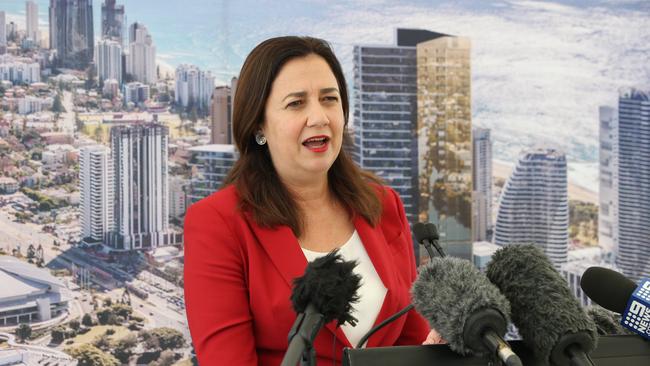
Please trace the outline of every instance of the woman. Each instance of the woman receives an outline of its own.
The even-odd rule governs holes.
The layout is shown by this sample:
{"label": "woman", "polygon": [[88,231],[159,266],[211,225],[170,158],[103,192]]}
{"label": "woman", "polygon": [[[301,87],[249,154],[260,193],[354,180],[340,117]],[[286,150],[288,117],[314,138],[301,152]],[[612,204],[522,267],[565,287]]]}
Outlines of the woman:
{"label": "woman", "polygon": [[[289,300],[294,278],[302,275],[308,262],[338,247],[346,260],[358,260],[357,270],[363,277],[360,301],[355,307],[359,325],[336,328],[332,322],[321,330],[314,343],[319,363],[341,362],[342,348],[353,346],[372,327],[409,304],[409,288],[416,274],[410,230],[401,201],[392,189],[381,186],[377,178],[359,169],[341,147],[345,141],[349,109],[346,83],[339,63],[326,42],[308,37],[280,37],[264,41],[249,54],[242,68],[234,101],[233,126],[234,137],[240,156],[226,180],[225,188],[190,206],[185,219],[185,296],[189,326],[199,362],[203,365],[279,365],[287,347],[287,336],[296,317]],[[371,336],[367,347],[421,344],[430,329],[421,316],[413,311]]]}

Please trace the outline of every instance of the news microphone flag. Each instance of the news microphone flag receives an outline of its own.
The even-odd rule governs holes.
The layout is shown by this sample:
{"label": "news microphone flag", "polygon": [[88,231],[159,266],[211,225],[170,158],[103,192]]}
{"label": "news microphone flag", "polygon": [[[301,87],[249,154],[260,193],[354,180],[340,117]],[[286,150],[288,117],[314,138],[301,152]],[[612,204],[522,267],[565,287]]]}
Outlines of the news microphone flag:
{"label": "news microphone flag", "polygon": [[642,278],[639,285],[633,293],[623,314],[622,313],[621,325],[626,328],[647,339],[650,340],[650,278]]}

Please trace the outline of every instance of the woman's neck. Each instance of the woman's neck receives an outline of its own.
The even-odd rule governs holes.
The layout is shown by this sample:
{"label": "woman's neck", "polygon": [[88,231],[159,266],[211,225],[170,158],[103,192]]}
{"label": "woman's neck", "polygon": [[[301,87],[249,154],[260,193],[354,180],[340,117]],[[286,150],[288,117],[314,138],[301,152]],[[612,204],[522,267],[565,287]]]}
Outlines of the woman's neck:
{"label": "woman's neck", "polygon": [[284,183],[295,198],[297,204],[303,209],[307,210],[317,208],[321,208],[325,205],[329,205],[333,204],[333,196],[329,188],[327,177],[326,175],[323,179],[299,182],[294,182],[284,181]]}

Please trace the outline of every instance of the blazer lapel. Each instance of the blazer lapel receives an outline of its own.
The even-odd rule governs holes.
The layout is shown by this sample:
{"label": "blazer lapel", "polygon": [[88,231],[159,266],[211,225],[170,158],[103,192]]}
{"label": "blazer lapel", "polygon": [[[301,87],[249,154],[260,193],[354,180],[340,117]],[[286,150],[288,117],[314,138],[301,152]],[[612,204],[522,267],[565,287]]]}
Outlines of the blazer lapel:
{"label": "blazer lapel", "polygon": [[288,286],[292,289],[294,278],[299,277],[303,275],[307,264],[307,260],[301,250],[298,241],[289,227],[284,225],[278,226],[274,228],[264,228],[257,225],[252,218],[248,218],[249,225],[257,238],[257,239]]}
{"label": "blazer lapel", "polygon": [[[247,216],[248,223],[260,243],[278,271],[285,281],[288,287],[292,288],[294,279],[303,275],[307,265],[307,261],[301,249],[298,241],[289,227],[284,225],[278,226],[274,228],[264,228],[257,225],[252,218]],[[325,327],[335,335],[338,341],[350,347],[350,343],[345,336],[341,328],[336,328],[336,321],[328,323]]]}
{"label": "blazer lapel", "polygon": [[[357,216],[354,221],[355,227],[370,258],[376,271],[387,290],[382,306],[373,327],[378,325],[382,321],[392,315],[397,311],[395,294],[391,291],[396,285],[397,276],[395,267],[391,259],[390,251],[386,240],[380,226],[373,228],[362,216]],[[367,343],[367,347],[374,347],[380,344],[387,334],[390,327],[384,327],[372,336]]]}

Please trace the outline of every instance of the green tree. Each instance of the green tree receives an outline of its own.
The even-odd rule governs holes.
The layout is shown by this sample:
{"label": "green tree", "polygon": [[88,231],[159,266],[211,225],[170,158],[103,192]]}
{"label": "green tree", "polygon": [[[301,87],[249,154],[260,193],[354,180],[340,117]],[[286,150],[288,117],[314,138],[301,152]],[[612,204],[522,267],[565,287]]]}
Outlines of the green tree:
{"label": "green tree", "polygon": [[103,351],[108,351],[111,347],[111,342],[109,337],[107,334],[103,334],[96,337],[95,338],[92,343],[94,346]]}
{"label": "green tree", "polygon": [[152,334],[150,330],[143,330],[139,332],[139,337],[140,341],[144,343],[144,348],[152,352],[159,350],[160,347],[158,338]]}
{"label": "green tree", "polygon": [[26,256],[30,264],[35,256],[35,249],[32,243],[28,247],[27,251],[27,255]]}
{"label": "green tree", "polygon": [[90,314],[86,313],[82,318],[82,324],[87,327],[89,327],[93,326],[93,322],[92,318]]}
{"label": "green tree", "polygon": [[70,349],[65,350],[65,352],[71,355],[74,359],[78,361],[78,366],[119,366],[120,362],[113,356],[102,351],[96,347],[90,344],[86,344]]}
{"label": "green tree", "polygon": [[152,363],[151,362],[151,366],[171,366],[175,363],[176,359],[175,353],[170,350],[166,350],[162,352],[161,353],[158,359]]}
{"label": "green tree", "polygon": [[94,138],[97,142],[102,143],[104,139],[105,135],[103,127],[100,125],[95,129],[94,134]]}
{"label": "green tree", "polygon": [[145,343],[148,349],[153,350],[157,349],[164,350],[172,350],[184,347],[186,343],[183,334],[178,330],[166,327],[159,327],[161,328],[156,328],[149,331],[145,331],[141,332],[141,336]]}
{"label": "green tree", "polygon": [[26,339],[27,339],[31,336],[32,330],[31,326],[30,325],[25,323],[21,323],[17,329],[16,327],[16,337],[18,337],[20,341],[24,343]]}
{"label": "green tree", "polygon": [[120,361],[124,364],[128,364],[129,359],[133,354],[133,350],[137,344],[137,337],[132,333],[114,342],[112,347],[113,351],[112,354]]}
{"label": "green tree", "polygon": [[79,330],[81,325],[79,321],[77,320],[73,320],[68,323],[69,327],[75,331],[75,332]]}
{"label": "green tree", "polygon": [[52,208],[52,204],[48,201],[42,201],[39,205],[38,207],[39,211],[50,211]]}
{"label": "green tree", "polygon": [[53,103],[52,110],[57,116],[61,113],[67,112],[66,111],[66,110],[62,103],[60,93],[57,93],[54,98]]}
{"label": "green tree", "polygon": [[90,90],[95,87],[96,83],[95,79],[96,77],[96,73],[94,65],[91,64],[87,69],[86,72],[86,90]]}
{"label": "green tree", "polygon": [[65,329],[61,326],[57,326],[51,330],[51,337],[53,342],[56,343],[62,343],[65,338]]}
{"label": "green tree", "polygon": [[119,317],[123,317],[127,321],[131,315],[133,311],[132,307],[126,304],[116,303],[117,304],[113,304],[111,308],[114,314]]}
{"label": "green tree", "polygon": [[99,324],[103,325],[110,324],[111,318],[112,320],[115,316],[113,313],[111,308],[106,307],[97,311],[97,317]]}
{"label": "green tree", "polygon": [[85,130],[85,123],[79,118],[78,113],[79,112],[75,112],[75,121],[76,131],[79,132],[84,132]]}

